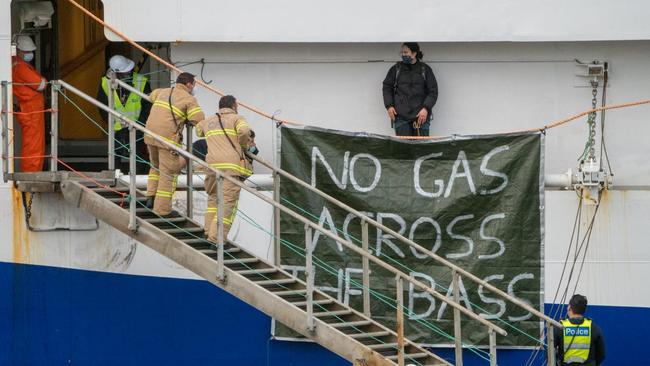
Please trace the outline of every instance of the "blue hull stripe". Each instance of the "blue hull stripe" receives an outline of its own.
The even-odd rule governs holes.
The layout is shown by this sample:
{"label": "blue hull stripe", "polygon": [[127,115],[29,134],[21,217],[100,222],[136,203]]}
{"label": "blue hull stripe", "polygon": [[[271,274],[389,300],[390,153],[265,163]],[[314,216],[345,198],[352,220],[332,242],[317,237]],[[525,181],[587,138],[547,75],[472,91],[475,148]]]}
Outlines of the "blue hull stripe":
{"label": "blue hull stripe", "polygon": [[[150,365],[327,366],[349,366],[348,362],[316,344],[270,340],[270,319],[250,306],[204,281],[115,274],[41,266],[0,263],[0,365],[60,365],[64,364],[99,365]],[[644,352],[628,352],[632,349],[643,350],[646,337],[632,336],[646,333],[650,320],[650,308],[590,306],[588,313],[604,330],[609,358],[603,365],[640,365],[649,362]],[[499,365],[523,365],[531,351],[515,350],[499,350]],[[466,365],[486,365],[467,352]],[[453,360],[453,349],[438,349],[437,353],[446,358]]]}

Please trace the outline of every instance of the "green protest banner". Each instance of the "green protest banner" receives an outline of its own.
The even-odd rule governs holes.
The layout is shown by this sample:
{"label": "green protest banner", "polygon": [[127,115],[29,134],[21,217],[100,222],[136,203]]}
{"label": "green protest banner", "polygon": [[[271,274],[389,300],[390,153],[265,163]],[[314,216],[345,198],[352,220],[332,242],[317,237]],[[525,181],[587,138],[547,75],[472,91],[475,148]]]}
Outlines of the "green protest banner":
{"label": "green protest banner", "polygon": [[[409,141],[363,133],[352,133],[314,128],[282,128],[281,132],[281,167],[296,176],[499,288],[541,310],[543,298],[543,244],[543,137],[541,133],[456,137],[446,139]],[[361,311],[363,307],[361,257],[316,231],[313,238],[317,288]],[[541,330],[540,322],[528,312],[505,301],[467,279],[459,284],[461,304],[509,331],[508,337],[498,337],[498,344],[509,346],[536,346]],[[453,293],[451,271],[426,255],[396,240],[390,235],[372,227],[369,233],[369,249],[381,259],[452,299]],[[404,291],[407,337],[422,344],[437,345],[453,343],[453,309],[427,293],[406,284]],[[286,180],[282,180],[280,192],[282,203],[308,217],[336,235],[361,246],[361,227],[359,219],[314,194]],[[374,265],[370,265],[371,317],[394,329],[395,324],[395,276]],[[285,215],[281,220],[281,236],[285,244],[282,249],[281,262],[287,269],[304,276],[305,226]],[[486,328],[479,323],[463,317],[463,342],[483,346],[488,343]],[[275,337],[290,337],[285,327],[276,326]],[[499,319],[509,322],[513,327],[505,326]]]}

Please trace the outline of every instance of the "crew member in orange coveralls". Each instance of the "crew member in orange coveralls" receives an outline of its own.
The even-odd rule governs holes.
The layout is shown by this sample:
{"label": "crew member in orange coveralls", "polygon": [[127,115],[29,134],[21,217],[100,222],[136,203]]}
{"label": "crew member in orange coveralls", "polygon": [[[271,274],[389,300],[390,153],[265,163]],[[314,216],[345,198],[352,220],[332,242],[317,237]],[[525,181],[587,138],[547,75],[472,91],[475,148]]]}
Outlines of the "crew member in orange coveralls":
{"label": "crew member in orange coveralls", "polygon": [[15,115],[20,125],[22,134],[22,144],[20,156],[32,158],[21,158],[22,172],[38,172],[43,170],[45,150],[45,135],[44,112],[45,102],[43,91],[46,87],[47,82],[30,63],[33,59],[36,46],[30,37],[26,35],[18,35],[17,40],[17,56],[12,58],[12,87],[20,112]]}

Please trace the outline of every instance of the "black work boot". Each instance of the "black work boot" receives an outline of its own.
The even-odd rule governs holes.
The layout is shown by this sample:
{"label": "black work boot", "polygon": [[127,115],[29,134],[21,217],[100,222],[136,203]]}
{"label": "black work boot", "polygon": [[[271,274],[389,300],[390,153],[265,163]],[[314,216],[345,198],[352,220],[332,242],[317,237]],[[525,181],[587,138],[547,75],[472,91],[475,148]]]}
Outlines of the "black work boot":
{"label": "black work boot", "polygon": [[147,208],[152,209],[154,205],[154,201],[155,197],[153,196],[148,196],[145,204]]}
{"label": "black work boot", "polygon": [[169,214],[165,215],[161,215],[162,218],[177,218],[182,216],[178,213],[179,212],[172,210]]}

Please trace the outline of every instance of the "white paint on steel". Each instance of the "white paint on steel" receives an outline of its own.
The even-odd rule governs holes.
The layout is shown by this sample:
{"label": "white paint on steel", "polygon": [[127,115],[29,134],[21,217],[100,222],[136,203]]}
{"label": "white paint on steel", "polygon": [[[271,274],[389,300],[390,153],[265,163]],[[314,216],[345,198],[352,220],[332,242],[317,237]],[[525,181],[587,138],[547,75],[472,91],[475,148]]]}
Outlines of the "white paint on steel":
{"label": "white paint on steel", "polygon": [[[260,0],[229,2],[206,0],[113,0],[104,2],[104,12],[106,21],[139,41],[250,42],[400,42],[407,40],[445,42],[510,41],[583,41],[648,39],[650,35],[646,17],[650,9],[650,4],[643,0],[630,0],[624,3],[606,0],[575,0],[568,3],[561,0],[511,0],[493,1],[471,0],[443,1],[415,0],[408,3],[408,17],[393,0],[356,0],[305,1],[279,0],[271,2]],[[214,22],[217,14],[225,15],[234,22]],[[114,34],[107,32],[109,39],[118,41]]]}

